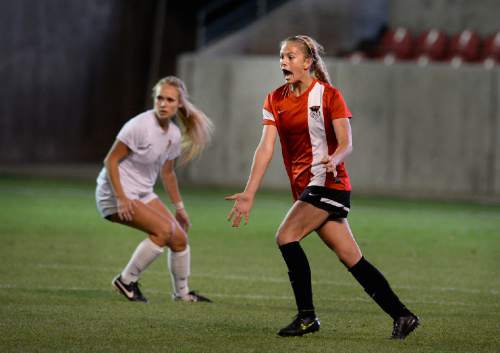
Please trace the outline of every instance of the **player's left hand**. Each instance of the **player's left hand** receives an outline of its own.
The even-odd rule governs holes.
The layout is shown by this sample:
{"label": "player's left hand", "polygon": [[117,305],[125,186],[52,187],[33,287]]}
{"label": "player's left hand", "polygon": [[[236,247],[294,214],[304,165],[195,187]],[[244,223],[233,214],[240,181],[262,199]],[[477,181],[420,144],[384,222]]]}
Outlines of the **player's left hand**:
{"label": "player's left hand", "polygon": [[333,160],[332,156],[325,156],[321,161],[321,163],[325,166],[327,174],[328,173],[333,173],[333,176],[336,177],[337,175],[336,164]]}
{"label": "player's left hand", "polygon": [[188,214],[184,208],[176,210],[175,218],[183,229],[187,232],[191,226],[191,225]]}

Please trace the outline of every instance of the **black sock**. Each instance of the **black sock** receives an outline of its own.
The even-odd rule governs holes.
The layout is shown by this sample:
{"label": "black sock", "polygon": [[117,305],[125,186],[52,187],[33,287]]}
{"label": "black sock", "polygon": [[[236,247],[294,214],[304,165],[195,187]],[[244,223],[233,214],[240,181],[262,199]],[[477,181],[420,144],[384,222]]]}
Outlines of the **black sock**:
{"label": "black sock", "polygon": [[289,271],[289,277],[294,294],[299,314],[299,316],[315,316],[315,315],[312,297],[311,274],[308,260],[299,242],[293,242],[280,246],[279,248],[286,263]]}
{"label": "black sock", "polygon": [[403,316],[411,315],[411,313],[401,302],[397,296],[393,291],[384,276],[370,263],[363,257],[362,257],[359,262],[349,269],[349,271],[361,285],[364,289],[384,311],[388,314],[395,320],[400,317]]}

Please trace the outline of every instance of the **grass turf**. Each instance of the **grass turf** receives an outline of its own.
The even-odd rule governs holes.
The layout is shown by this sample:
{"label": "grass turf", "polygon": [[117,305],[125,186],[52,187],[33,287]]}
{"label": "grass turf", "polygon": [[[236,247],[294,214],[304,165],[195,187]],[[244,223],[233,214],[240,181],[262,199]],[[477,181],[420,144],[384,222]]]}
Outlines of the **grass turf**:
{"label": "grass turf", "polygon": [[284,264],[274,242],[274,233],[291,203],[287,192],[259,192],[248,226],[232,229],[225,219],[232,204],[223,200],[224,195],[238,190],[183,188],[184,199],[193,224],[190,239],[192,250],[192,272],[190,287],[213,299],[213,304],[189,304],[170,301],[171,288],[165,258],[158,259],[141,277],[142,290],[151,302],[147,305],[127,302],[111,289],[110,280],[126,263],[142,236],[138,231],[101,220],[95,209],[93,183],[45,179],[0,177],[0,352],[397,352],[500,352],[500,207],[468,204],[367,198],[354,198],[350,218],[351,226],[366,257],[382,271],[405,303],[422,318],[422,325],[404,341],[388,340],[392,326],[391,320],[375,305],[322,242],[313,234],[302,242],[311,263],[316,309],[322,323],[320,332],[300,338],[279,338],[274,333],[293,318],[294,304]]}

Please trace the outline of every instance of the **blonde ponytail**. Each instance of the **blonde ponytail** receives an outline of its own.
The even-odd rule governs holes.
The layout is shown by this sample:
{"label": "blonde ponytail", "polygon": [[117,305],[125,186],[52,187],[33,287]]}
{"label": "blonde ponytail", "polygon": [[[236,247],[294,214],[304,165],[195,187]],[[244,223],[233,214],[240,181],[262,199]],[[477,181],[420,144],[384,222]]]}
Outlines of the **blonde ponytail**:
{"label": "blonde ponytail", "polygon": [[182,106],[178,110],[177,116],[180,121],[180,127],[183,135],[182,146],[182,151],[181,162],[186,163],[196,157],[203,151],[210,141],[213,133],[213,124],[207,116],[193,104],[189,100],[187,89],[183,81],[175,76],[167,76],[157,82],[153,89],[153,96],[155,95],[158,88],[166,84],[176,87],[179,93],[179,99]]}

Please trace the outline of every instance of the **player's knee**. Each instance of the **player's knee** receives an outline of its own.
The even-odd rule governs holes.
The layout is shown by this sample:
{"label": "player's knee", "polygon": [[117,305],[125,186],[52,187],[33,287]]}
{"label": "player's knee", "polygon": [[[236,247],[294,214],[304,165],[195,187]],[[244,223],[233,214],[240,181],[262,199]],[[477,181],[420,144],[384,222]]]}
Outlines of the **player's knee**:
{"label": "player's knee", "polygon": [[291,231],[289,227],[285,227],[281,226],[276,233],[275,238],[277,245],[279,246],[292,242],[296,241],[300,241],[300,238],[296,236],[299,233]]}
{"label": "player's knee", "polygon": [[165,222],[158,227],[157,231],[153,235],[156,239],[160,246],[167,246],[169,243],[173,235],[174,231],[174,225],[169,222]]}
{"label": "player's knee", "polygon": [[360,260],[362,255],[361,254],[358,250],[345,249],[345,250],[336,252],[339,259],[347,268],[351,268],[353,266]]}
{"label": "player's knee", "polygon": [[183,251],[185,250],[188,244],[187,236],[186,234],[181,228],[177,227],[172,236],[168,244],[169,248],[174,252],[178,252]]}
{"label": "player's knee", "polygon": [[181,239],[172,239],[172,240],[168,245],[170,249],[174,252],[180,252],[185,250],[187,246],[187,239],[183,238],[179,238]]}
{"label": "player's knee", "polygon": [[281,225],[280,227],[277,231],[275,235],[275,240],[278,246],[282,245],[284,241],[285,236],[284,235]]}

